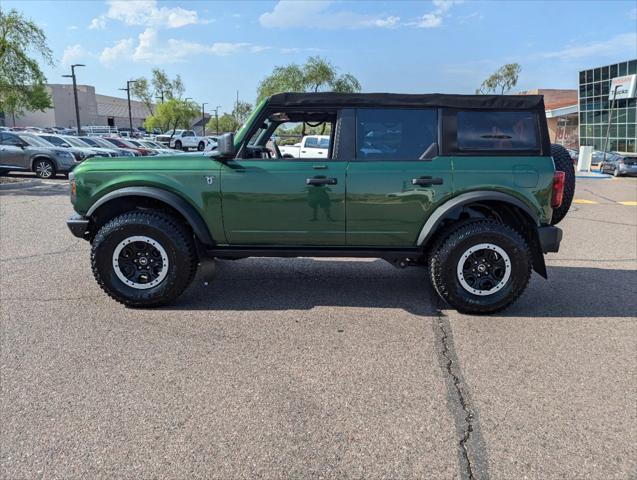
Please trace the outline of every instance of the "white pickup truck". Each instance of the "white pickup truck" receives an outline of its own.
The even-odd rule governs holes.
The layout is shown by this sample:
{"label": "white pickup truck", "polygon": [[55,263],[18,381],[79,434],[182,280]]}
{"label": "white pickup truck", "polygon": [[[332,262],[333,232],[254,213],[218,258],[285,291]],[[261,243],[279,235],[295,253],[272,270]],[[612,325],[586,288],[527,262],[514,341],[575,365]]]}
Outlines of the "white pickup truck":
{"label": "white pickup truck", "polygon": [[279,149],[282,157],[287,158],[328,158],[330,139],[330,135],[307,135],[309,136],[304,136],[300,142],[293,145],[280,146]]}
{"label": "white pickup truck", "polygon": [[174,148],[180,150],[187,150],[194,148],[200,151],[204,150],[208,141],[208,137],[197,136],[193,130],[176,130],[171,139],[170,132],[164,134],[156,137],[157,140],[163,143],[167,143],[170,148]]}

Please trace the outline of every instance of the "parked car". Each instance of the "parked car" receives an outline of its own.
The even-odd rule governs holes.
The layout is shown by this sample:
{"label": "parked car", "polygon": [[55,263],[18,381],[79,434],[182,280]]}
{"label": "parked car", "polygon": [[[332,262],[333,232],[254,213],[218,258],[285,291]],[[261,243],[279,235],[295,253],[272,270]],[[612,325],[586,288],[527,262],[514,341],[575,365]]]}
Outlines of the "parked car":
{"label": "parked car", "polygon": [[162,135],[157,136],[156,140],[162,143],[166,143],[170,148],[174,148],[180,150],[187,150],[194,148],[200,151],[204,151],[206,144],[206,137],[197,136],[193,130],[185,130],[177,129],[171,137],[172,132],[168,132]]}
{"label": "parked car", "polygon": [[616,177],[627,175],[637,175],[637,153],[615,152],[610,152],[607,156],[606,160],[600,163],[600,172],[613,174]]}
{"label": "parked car", "polygon": [[143,146],[144,148],[148,148],[160,155],[174,155],[177,151],[170,149],[163,145],[158,143],[151,140],[138,140],[137,142]]}
{"label": "parked car", "polygon": [[330,141],[329,135],[309,135],[302,138],[301,142],[291,145],[278,147],[283,158],[327,158]]}
{"label": "parked car", "polygon": [[577,164],[579,156],[579,152],[578,151],[574,149],[566,148],[567,152],[568,152],[572,159],[574,164]]}
{"label": "parked car", "polygon": [[72,146],[78,148],[89,149],[94,152],[95,152],[95,156],[100,156],[113,157],[118,156],[118,152],[114,149],[117,147],[109,148],[99,147],[89,144],[80,138],[72,136],[62,136],[63,139]]}
{"label": "parked car", "polygon": [[[135,147],[139,149],[143,149],[149,152],[148,153],[147,155],[156,155],[160,152],[157,152],[155,148],[150,147],[147,145],[145,145],[143,141],[139,139],[127,139],[126,141],[131,144]],[[169,149],[168,149],[171,155],[173,151]]]}
{"label": "parked car", "polygon": [[68,149],[74,156],[77,161],[81,161],[94,156],[108,156],[110,155],[99,154],[90,147],[81,147],[75,146],[68,140],[68,136],[50,134],[42,133],[37,136],[58,147]]}
{"label": "parked car", "polygon": [[150,149],[136,146],[127,139],[122,138],[118,137],[101,137],[106,141],[117,147],[121,148],[125,148],[136,152],[142,156],[147,156],[152,155],[153,152]]}
{"label": "parked car", "polygon": [[44,179],[54,177],[57,173],[68,174],[78,163],[72,153],[65,149],[56,147],[34,135],[25,133],[0,132],[0,173],[4,174],[10,171],[32,171],[39,177]]}
{"label": "parked car", "polygon": [[92,147],[95,147],[109,149],[113,149],[118,156],[139,156],[140,154],[135,151],[131,149],[118,147],[110,142],[109,142],[98,136],[83,136],[78,138]]}
{"label": "parked car", "polygon": [[[575,173],[571,157],[561,145],[551,145],[542,96],[283,93],[266,98],[235,137],[231,132],[220,137],[216,151],[191,157],[138,158],[125,161],[96,159],[79,166],[70,179],[71,201],[76,214],[66,222],[73,235],[91,242],[92,270],[99,286],[113,299],[131,307],[152,307],[175,300],[190,284],[203,257],[234,259],[250,256],[350,256],[383,258],[398,267],[427,264],[433,285],[440,297],[461,312],[485,314],[499,311],[514,302],[527,287],[533,269],[544,278],[547,274],[543,253],[558,251],[563,232],[555,225],[568,213],[575,186]],[[328,123],[338,140],[327,156],[281,161],[280,151],[273,155],[266,145],[277,129],[291,122]]]}

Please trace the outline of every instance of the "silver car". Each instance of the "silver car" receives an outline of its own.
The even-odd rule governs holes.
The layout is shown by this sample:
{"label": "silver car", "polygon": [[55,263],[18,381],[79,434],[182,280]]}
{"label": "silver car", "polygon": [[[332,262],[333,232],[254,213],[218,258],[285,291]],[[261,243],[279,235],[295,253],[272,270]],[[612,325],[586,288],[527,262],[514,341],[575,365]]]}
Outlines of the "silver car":
{"label": "silver car", "polygon": [[89,147],[77,147],[72,145],[68,140],[66,136],[53,134],[38,134],[39,137],[54,145],[54,146],[64,148],[71,152],[77,161],[81,161],[96,156],[106,156],[104,155],[99,155]]}
{"label": "silver car", "polygon": [[613,174],[616,177],[627,175],[637,175],[637,153],[617,152],[612,152],[607,155],[606,161],[602,161],[600,164],[600,172]]}
{"label": "silver car", "polygon": [[68,174],[78,163],[72,153],[64,149],[57,148],[33,134],[8,132],[0,132],[0,173],[6,173],[10,171],[33,171],[39,178],[50,178],[59,173]]}

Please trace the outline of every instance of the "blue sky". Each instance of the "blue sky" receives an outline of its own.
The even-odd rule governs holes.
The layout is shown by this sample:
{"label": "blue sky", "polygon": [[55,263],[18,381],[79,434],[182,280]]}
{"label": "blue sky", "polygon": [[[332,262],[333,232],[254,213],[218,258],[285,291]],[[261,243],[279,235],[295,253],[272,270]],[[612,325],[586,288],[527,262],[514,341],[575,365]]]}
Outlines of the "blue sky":
{"label": "blue sky", "polygon": [[571,1],[477,1],[469,0],[395,1],[218,1],[72,1],[0,0],[3,9],[15,8],[41,25],[48,37],[58,65],[46,71],[50,83],[64,83],[69,63],[84,63],[88,66],[78,71],[78,82],[95,86],[98,93],[116,95],[127,79],[149,75],[152,67],[164,68],[169,75],[182,74],[188,98],[230,110],[238,89],[241,100],[254,101],[257,83],[275,66],[292,62],[302,63],[309,55],[320,55],[359,79],[364,91],[473,93],[487,75],[506,62],[519,62],[523,68],[516,91],[534,88],[576,88],[578,70],[637,57],[637,10],[635,0]]}

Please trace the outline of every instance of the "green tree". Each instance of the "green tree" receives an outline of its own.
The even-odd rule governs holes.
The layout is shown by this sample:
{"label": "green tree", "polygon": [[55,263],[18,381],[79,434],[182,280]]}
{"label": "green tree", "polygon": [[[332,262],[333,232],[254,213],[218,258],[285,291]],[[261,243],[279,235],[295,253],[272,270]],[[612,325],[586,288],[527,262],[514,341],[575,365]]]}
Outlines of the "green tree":
{"label": "green tree", "polygon": [[219,126],[218,132],[217,131],[217,118],[214,116],[211,117],[206,127],[207,130],[213,131],[220,133],[233,132],[237,131],[239,127],[244,124],[253,108],[252,104],[247,102],[239,101],[235,106],[231,113],[225,113],[220,116],[218,120]]}
{"label": "green tree", "polygon": [[154,114],[145,119],[144,126],[148,131],[158,127],[163,132],[170,132],[172,138],[176,129],[180,128],[187,129],[191,127],[193,121],[199,114],[199,109],[195,103],[177,99],[171,99],[157,106]]}
{"label": "green tree", "polygon": [[33,53],[46,64],[53,66],[52,53],[47,44],[46,37],[42,29],[36,24],[13,9],[6,13],[0,9],[0,110],[15,116],[26,110],[43,110],[51,107],[51,99],[45,87],[46,79],[36,58],[31,57]]}
{"label": "green tree", "polygon": [[298,65],[293,63],[288,65],[275,67],[271,74],[261,81],[258,87],[258,101],[276,93],[289,91],[294,92],[308,92],[331,91],[347,93],[358,92],[362,89],[360,83],[351,73],[339,75],[338,70],[333,64],[321,57],[309,57],[304,65]]}
{"label": "green tree", "polygon": [[491,75],[481,84],[480,88],[476,90],[476,94],[504,94],[511,90],[517,84],[519,75],[522,69],[518,62],[504,65]]}
{"label": "green tree", "polygon": [[181,99],[185,89],[179,74],[172,81],[163,70],[156,68],[152,70],[152,78],[150,81],[143,77],[135,78],[135,83],[131,84],[131,95],[143,102],[152,116],[154,113],[154,106],[159,99],[163,104],[165,99]]}

